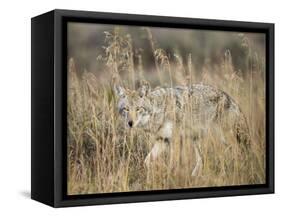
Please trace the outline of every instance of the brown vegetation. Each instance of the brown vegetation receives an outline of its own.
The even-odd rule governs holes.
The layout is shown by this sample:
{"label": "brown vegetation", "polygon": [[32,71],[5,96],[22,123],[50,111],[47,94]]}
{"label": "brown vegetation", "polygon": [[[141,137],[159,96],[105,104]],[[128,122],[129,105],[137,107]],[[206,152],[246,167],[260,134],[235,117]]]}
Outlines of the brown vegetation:
{"label": "brown vegetation", "polygon": [[[247,54],[245,61],[248,71],[241,72],[234,69],[230,50],[225,50],[218,64],[209,64],[207,57],[200,73],[193,68],[193,54],[188,53],[184,56],[178,54],[175,49],[173,60],[165,50],[158,47],[148,27],[142,30],[146,32],[153,54],[155,67],[149,72],[144,72],[141,53],[133,49],[133,38],[129,35],[120,34],[117,27],[114,32],[106,32],[104,52],[98,59],[104,64],[105,72],[103,78],[97,77],[91,72],[77,72],[74,59],[69,58],[68,75],[68,194],[82,194],[167,189],[254,184],[265,183],[265,67],[264,58],[257,55],[245,36],[241,34],[241,45]],[[144,165],[144,160],[152,145],[152,135],[139,129],[125,129],[116,110],[116,99],[112,90],[110,79],[113,74],[120,77],[123,85],[131,89],[135,89],[137,80],[145,78],[154,86],[166,86],[187,85],[195,83],[209,84],[225,91],[237,102],[245,115],[249,126],[251,138],[250,152],[245,155],[235,139],[227,136],[229,146],[225,146],[211,134],[205,137],[200,148],[203,156],[203,166],[198,176],[192,177],[191,172],[195,163],[195,155],[190,141],[185,141],[182,149],[179,135],[174,138],[171,144],[176,148],[168,162],[164,158],[158,162],[149,171]]]}

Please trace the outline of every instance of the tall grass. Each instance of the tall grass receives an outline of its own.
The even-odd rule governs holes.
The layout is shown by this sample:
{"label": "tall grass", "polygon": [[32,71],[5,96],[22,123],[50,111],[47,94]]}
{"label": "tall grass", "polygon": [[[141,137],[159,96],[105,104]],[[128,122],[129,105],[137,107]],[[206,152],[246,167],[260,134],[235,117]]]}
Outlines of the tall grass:
{"label": "tall grass", "polygon": [[[265,183],[265,101],[264,64],[263,59],[253,55],[249,44],[245,45],[244,37],[241,43],[249,53],[248,60],[248,69],[244,74],[234,69],[232,61],[231,51],[227,50],[222,54],[220,63],[216,65],[210,65],[206,59],[202,72],[197,72],[192,65],[192,54],[188,53],[183,57],[175,51],[173,61],[166,51],[157,47],[150,30],[146,28],[147,37],[152,49],[155,64],[156,76],[143,72],[141,52],[133,50],[133,40],[130,35],[122,35],[117,28],[112,34],[106,31],[104,53],[98,57],[103,62],[107,72],[102,78],[98,78],[91,72],[77,73],[74,58],[69,58],[68,73],[68,155],[68,194],[80,194],[167,189],[236,185]],[[117,100],[113,93],[110,78],[116,77],[126,88],[136,89],[136,80],[144,78],[150,80],[153,86],[165,86],[188,85],[196,83],[209,84],[225,91],[238,103],[246,117],[250,127],[251,145],[248,153],[238,145],[236,139],[224,132],[228,145],[223,144],[212,130],[204,138],[200,145],[200,150],[203,160],[203,165],[198,176],[190,176],[195,163],[195,152],[193,146],[193,142],[188,139],[189,130],[180,131],[176,129],[171,144],[173,148],[169,153],[162,157],[149,169],[144,166],[144,160],[155,141],[152,134],[141,129],[126,129],[116,110]],[[177,125],[178,129],[185,129],[184,123]],[[185,113],[192,112],[192,102]]]}

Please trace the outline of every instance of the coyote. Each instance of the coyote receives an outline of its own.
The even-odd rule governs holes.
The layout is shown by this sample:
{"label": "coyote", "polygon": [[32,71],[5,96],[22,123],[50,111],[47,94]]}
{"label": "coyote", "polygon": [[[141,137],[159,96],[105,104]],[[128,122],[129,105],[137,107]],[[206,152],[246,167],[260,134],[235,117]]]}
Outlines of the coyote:
{"label": "coyote", "polygon": [[[202,165],[202,158],[200,152],[200,138],[203,138],[206,133],[210,131],[218,135],[222,143],[228,143],[225,140],[224,132],[231,132],[240,144],[244,144],[244,146],[249,146],[250,140],[249,132],[246,120],[237,103],[226,93],[212,86],[201,84],[195,84],[187,86],[169,87],[158,87],[152,90],[148,82],[143,81],[137,91],[127,89],[119,85],[114,85],[114,91],[118,100],[118,113],[122,116],[126,126],[130,128],[141,128],[146,129],[155,136],[155,142],[151,150],[146,157],[144,162],[147,167],[163,153],[174,148],[171,143],[174,129],[187,130],[194,147],[196,162],[191,174],[193,176],[197,175]],[[180,127],[183,122],[185,123],[185,128]]]}

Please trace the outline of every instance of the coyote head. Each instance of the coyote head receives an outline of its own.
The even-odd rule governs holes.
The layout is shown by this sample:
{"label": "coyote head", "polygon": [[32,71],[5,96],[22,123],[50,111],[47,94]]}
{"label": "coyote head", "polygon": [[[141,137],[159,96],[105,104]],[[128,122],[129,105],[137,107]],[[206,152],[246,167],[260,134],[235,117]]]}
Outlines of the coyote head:
{"label": "coyote head", "polygon": [[146,126],[149,122],[151,115],[151,103],[148,97],[148,95],[150,91],[150,87],[148,83],[143,81],[140,85],[139,89],[137,91],[125,89],[126,88],[116,85],[114,86],[114,90],[116,97],[117,95],[118,103],[118,111],[119,113],[123,118],[125,122],[126,126],[131,127],[129,128],[138,127],[142,127]]}

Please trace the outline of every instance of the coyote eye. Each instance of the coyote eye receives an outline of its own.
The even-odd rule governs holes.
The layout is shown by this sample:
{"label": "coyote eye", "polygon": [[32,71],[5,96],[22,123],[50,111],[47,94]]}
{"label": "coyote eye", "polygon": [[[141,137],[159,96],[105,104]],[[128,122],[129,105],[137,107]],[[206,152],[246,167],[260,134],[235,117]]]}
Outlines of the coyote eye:
{"label": "coyote eye", "polygon": [[121,110],[124,112],[128,112],[129,110],[129,108],[125,107]]}
{"label": "coyote eye", "polygon": [[136,112],[139,112],[144,110],[144,108],[142,107],[137,107],[136,110]]}

